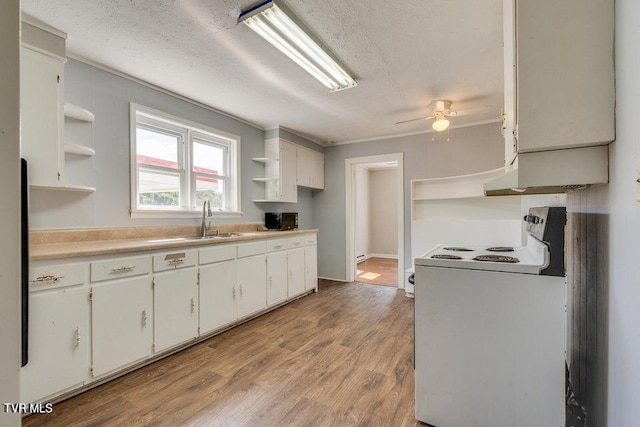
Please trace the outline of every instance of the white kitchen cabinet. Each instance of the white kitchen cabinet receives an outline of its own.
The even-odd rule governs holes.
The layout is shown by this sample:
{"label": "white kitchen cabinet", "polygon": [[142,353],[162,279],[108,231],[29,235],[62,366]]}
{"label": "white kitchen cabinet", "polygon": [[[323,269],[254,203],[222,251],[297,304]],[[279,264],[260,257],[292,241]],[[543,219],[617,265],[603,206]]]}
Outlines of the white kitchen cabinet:
{"label": "white kitchen cabinet", "polygon": [[267,306],[272,306],[282,302],[287,299],[287,254],[286,250],[280,250],[280,251],[269,253],[267,255]]}
{"label": "white kitchen cabinet", "polygon": [[508,120],[514,122],[517,152],[530,152],[608,144],[615,139],[615,123],[614,118],[615,104],[613,40],[614,32],[614,0],[598,0],[587,2],[580,0],[568,0],[561,2],[546,0],[533,1],[504,0],[505,60],[505,101]]}
{"label": "white kitchen cabinet", "polygon": [[297,296],[305,292],[306,288],[305,283],[305,247],[300,247],[298,248],[288,250],[288,293],[289,297]]}
{"label": "white kitchen cabinet", "polygon": [[154,334],[154,349],[156,353],[160,352],[197,337],[199,320],[198,311],[199,306],[198,299],[198,268],[188,268],[155,275],[153,279],[154,320],[153,324]]}
{"label": "white kitchen cabinet", "polygon": [[255,201],[297,202],[297,184],[296,146],[286,141],[277,138],[265,140],[265,158],[256,158],[252,160],[265,163],[265,177],[255,178],[254,181],[263,182],[265,186],[265,199]]}
{"label": "white kitchen cabinet", "polygon": [[153,301],[152,278],[147,276],[137,278],[106,282],[92,287],[92,368],[94,376],[100,376],[150,356],[152,352],[153,336]]}
{"label": "white kitchen cabinet", "polygon": [[305,254],[305,290],[317,290],[318,283],[317,262],[317,246],[314,244],[304,248]]}
{"label": "white kitchen cabinet", "polygon": [[324,189],[324,156],[323,154],[313,150],[297,146],[297,185],[317,189]]}
{"label": "white kitchen cabinet", "polygon": [[81,286],[47,291],[32,292],[29,297],[29,351],[28,364],[21,369],[20,377],[21,383],[21,402],[31,403],[81,384],[89,378],[89,291]]}
{"label": "white kitchen cabinet", "polygon": [[267,295],[266,286],[266,255],[261,255],[238,259],[237,264],[237,278],[238,282],[237,293],[237,299],[238,319],[255,313],[266,308]]}
{"label": "white kitchen cabinet", "polygon": [[202,335],[224,326],[232,323],[238,318],[237,307],[237,268],[234,252],[233,260],[229,260],[206,265],[200,267],[199,296],[200,331]]}
{"label": "white kitchen cabinet", "polygon": [[510,171],[505,175],[487,183],[484,187],[486,195],[506,195],[534,193],[556,193],[591,185],[608,183],[608,151],[606,145],[615,140],[614,7],[614,0],[597,0],[586,2],[579,0],[554,1],[550,0],[531,1],[503,0],[504,68],[505,82],[503,128],[505,143],[505,165]]}
{"label": "white kitchen cabinet", "polygon": [[33,50],[26,44],[21,49],[21,77],[20,81],[21,109],[21,154],[29,163],[29,182],[32,186],[55,187],[62,187],[64,183],[64,143],[63,86],[64,58],[52,54],[48,54],[41,50]]}

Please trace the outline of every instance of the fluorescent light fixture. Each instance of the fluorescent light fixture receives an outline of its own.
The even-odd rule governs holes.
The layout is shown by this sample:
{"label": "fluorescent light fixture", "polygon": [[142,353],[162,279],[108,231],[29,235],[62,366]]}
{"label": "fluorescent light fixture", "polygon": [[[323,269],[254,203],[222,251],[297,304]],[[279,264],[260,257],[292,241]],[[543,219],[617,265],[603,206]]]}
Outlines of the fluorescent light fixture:
{"label": "fluorescent light fixture", "polygon": [[440,132],[445,130],[449,127],[450,121],[443,117],[439,117],[433,122],[432,127],[433,129]]}
{"label": "fluorescent light fixture", "polygon": [[291,13],[282,5],[277,6],[274,0],[268,0],[255,7],[241,13],[238,22],[243,22],[250,28],[291,59],[333,92],[357,86],[357,82],[296,22]]}

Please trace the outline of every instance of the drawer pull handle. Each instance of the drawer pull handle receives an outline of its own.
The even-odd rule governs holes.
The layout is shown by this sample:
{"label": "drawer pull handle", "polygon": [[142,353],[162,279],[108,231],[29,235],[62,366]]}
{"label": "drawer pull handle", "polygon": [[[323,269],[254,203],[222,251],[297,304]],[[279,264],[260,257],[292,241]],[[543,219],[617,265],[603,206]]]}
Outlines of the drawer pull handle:
{"label": "drawer pull handle", "polygon": [[142,313],[142,326],[145,327],[147,326],[147,314],[146,310],[143,310]]}
{"label": "drawer pull handle", "polygon": [[41,275],[43,276],[38,276],[34,281],[33,279],[32,283],[47,283],[54,284],[59,282],[65,276],[45,275]]}
{"label": "drawer pull handle", "polygon": [[136,266],[121,266],[123,267],[116,268],[112,268],[112,272],[115,273],[121,273],[130,272],[136,268]]}
{"label": "drawer pull handle", "polygon": [[185,259],[183,258],[175,258],[177,259],[172,259],[168,261],[168,264],[171,265],[176,266],[181,264],[185,262]]}
{"label": "drawer pull handle", "polygon": [[239,287],[240,291],[240,295],[242,298],[243,294],[243,286],[241,285]]}
{"label": "drawer pull handle", "polygon": [[191,298],[190,304],[191,314],[194,314],[195,312],[195,299],[193,298]]}
{"label": "drawer pull handle", "polygon": [[276,249],[281,249],[282,247],[282,245],[274,245],[273,248]]}
{"label": "drawer pull handle", "polygon": [[236,287],[233,287],[232,291],[232,295],[234,300],[236,299]]}
{"label": "drawer pull handle", "polygon": [[184,253],[181,253],[167,254],[164,259],[166,261],[178,259],[183,259],[186,257],[186,253],[182,252]]}
{"label": "drawer pull handle", "polygon": [[75,330],[75,349],[78,350],[79,350],[80,346],[81,338],[79,327],[76,327]]}

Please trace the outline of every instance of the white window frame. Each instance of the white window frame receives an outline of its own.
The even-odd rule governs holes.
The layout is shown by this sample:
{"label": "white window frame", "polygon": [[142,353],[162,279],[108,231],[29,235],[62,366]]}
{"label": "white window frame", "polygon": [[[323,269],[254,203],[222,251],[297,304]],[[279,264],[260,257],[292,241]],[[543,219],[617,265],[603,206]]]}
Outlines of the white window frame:
{"label": "white window frame", "polygon": [[[214,217],[238,217],[242,215],[241,206],[241,197],[240,152],[241,140],[240,136],[222,131],[134,103],[130,103],[130,197],[130,213],[132,218],[193,218],[202,216],[202,206],[191,206],[195,200],[195,181],[196,175],[224,180],[224,201],[225,205],[222,210],[212,209]],[[178,149],[178,157],[179,169],[166,169],[167,173],[179,173],[181,177],[181,195],[179,207],[160,207],[146,208],[138,206],[138,198],[139,178],[137,158],[137,137],[138,115],[143,116],[142,125],[152,130],[179,136],[183,143]],[[212,175],[193,172],[193,141],[204,144],[222,148],[227,150],[226,161],[224,168],[224,175]],[[160,166],[144,167],[159,172],[166,172],[164,168]],[[145,124],[144,118],[150,119]],[[153,125],[158,122],[160,126]]]}

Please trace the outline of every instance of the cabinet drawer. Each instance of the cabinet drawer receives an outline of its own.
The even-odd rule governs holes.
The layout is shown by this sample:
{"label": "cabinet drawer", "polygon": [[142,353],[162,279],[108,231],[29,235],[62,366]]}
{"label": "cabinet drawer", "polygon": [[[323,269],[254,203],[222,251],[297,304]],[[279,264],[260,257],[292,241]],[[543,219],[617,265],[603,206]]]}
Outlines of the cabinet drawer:
{"label": "cabinet drawer", "polygon": [[191,251],[177,250],[172,252],[164,253],[153,256],[153,271],[156,272],[188,267],[197,265],[198,255],[197,251]]}
{"label": "cabinet drawer", "polygon": [[287,239],[287,245],[289,249],[301,247],[306,245],[306,236],[295,236],[297,237],[292,237]]}
{"label": "cabinet drawer", "polygon": [[238,258],[240,258],[263,254],[266,252],[266,247],[265,242],[257,242],[253,243],[243,244],[237,246],[237,254]]}
{"label": "cabinet drawer", "polygon": [[303,236],[305,241],[305,245],[308,246],[316,245],[317,243],[317,235],[315,234],[311,234],[309,235]]}
{"label": "cabinet drawer", "polygon": [[280,239],[276,240],[271,240],[266,242],[267,252],[273,252],[277,251],[286,250],[287,248],[287,243],[286,239]]}
{"label": "cabinet drawer", "polygon": [[148,256],[142,256],[138,257],[134,257],[120,258],[110,260],[91,262],[91,281],[94,282],[148,274],[151,270],[151,258]]}
{"label": "cabinet drawer", "polygon": [[82,263],[68,264],[46,266],[32,266],[29,273],[30,291],[61,288],[76,285],[80,285],[86,282],[88,270],[88,264]]}
{"label": "cabinet drawer", "polygon": [[207,264],[229,260],[232,260],[236,258],[236,253],[237,249],[236,245],[217,245],[211,248],[203,249],[199,250],[199,265]]}

